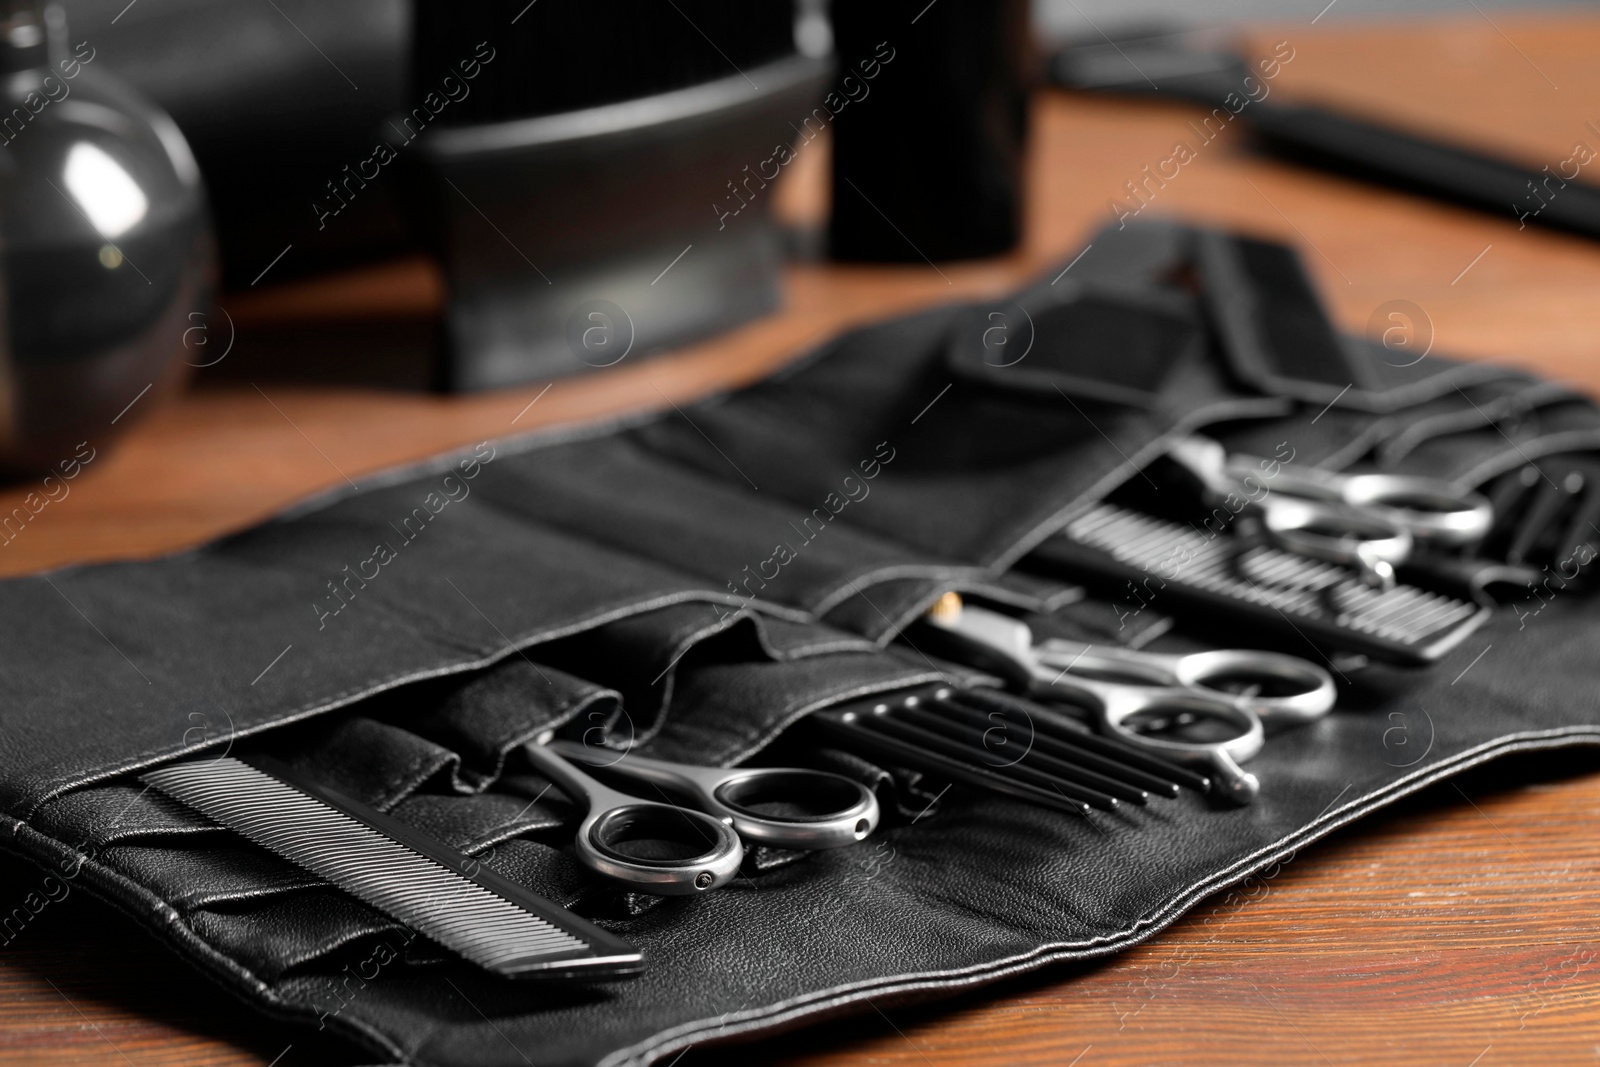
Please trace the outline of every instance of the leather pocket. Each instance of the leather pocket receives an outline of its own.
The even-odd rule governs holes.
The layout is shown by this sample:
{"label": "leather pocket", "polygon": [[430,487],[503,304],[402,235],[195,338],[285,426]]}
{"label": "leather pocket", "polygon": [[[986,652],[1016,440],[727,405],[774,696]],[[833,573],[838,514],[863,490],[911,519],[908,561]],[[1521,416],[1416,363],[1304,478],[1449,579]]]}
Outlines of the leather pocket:
{"label": "leather pocket", "polygon": [[1572,399],[1520,412],[1489,425],[1486,419],[1477,428],[1437,437],[1420,444],[1393,467],[1399,472],[1444,478],[1475,489],[1497,476],[1549,455],[1600,450],[1600,409],[1588,400]]}
{"label": "leather pocket", "polygon": [[[323,716],[238,741],[231,752],[267,751],[331,786],[382,809],[563,905],[623,925],[661,901],[620,892],[590,876],[567,851],[578,810],[518,760],[518,747],[554,731],[576,737],[597,729],[644,744],[644,751],[704,763],[725,763],[751,756],[814,708],[879,689],[893,689],[939,676],[925,665],[913,665],[862,638],[822,626],[739,615],[721,622],[701,605],[672,605],[531,648],[478,672],[412,683]],[[34,828],[79,848],[96,865],[154,895],[175,911],[191,934],[269,983],[335,974],[345,962],[405,933],[400,926],[301,869],[221,829],[129,778],[70,791],[40,806]],[[763,856],[751,863],[752,876],[799,858]],[[424,964],[439,954],[418,945],[407,957]]]}
{"label": "leather pocket", "polygon": [[1340,471],[1368,459],[1381,469],[1407,473],[1440,467],[1439,452],[1456,453],[1471,450],[1472,434],[1506,441],[1498,432],[1538,423],[1544,414],[1575,402],[1589,406],[1568,388],[1503,368],[1495,368],[1498,374],[1452,387],[1447,393],[1399,411],[1378,414],[1335,407],[1300,410],[1290,417],[1228,426],[1214,433],[1234,452],[1264,456],[1278,454],[1286,446],[1294,448],[1295,462]]}
{"label": "leather pocket", "polygon": [[420,789],[460,795],[482,792],[499,777],[513,748],[586,713],[607,718],[621,699],[615,692],[542,664],[524,654],[512,657],[482,671],[417,684],[374,697],[350,711],[270,735],[263,742],[276,755],[310,776],[386,812]]}
{"label": "leather pocket", "polygon": [[[8,617],[41,620],[15,631],[12,663],[72,662],[71,686],[57,672],[20,669],[5,673],[18,708],[32,708],[11,723],[6,775],[0,778],[0,808],[22,819],[50,796],[184,754],[199,755],[256,732],[320,716],[429,678],[468,674],[514,657],[520,648],[674,602],[730,600],[696,579],[501,512],[472,496],[440,513],[409,543],[389,525],[434,491],[414,482],[351,498],[290,522],[274,523],[183,557],[86,569],[0,584],[0,603]],[[402,546],[377,572],[375,545]]]}
{"label": "leather pocket", "polygon": [[502,510],[566,530],[571,536],[696,577],[708,588],[744,604],[757,600],[811,614],[821,613],[830,594],[852,583],[869,586],[885,573],[944,577],[975,573],[971,565],[882,535],[854,520],[873,505],[874,496],[890,471],[880,459],[893,454],[866,452],[863,469],[846,468],[839,483],[812,500],[795,500],[741,478],[736,467],[725,463],[720,471],[706,471],[654,446],[650,432],[642,432],[551,448],[535,462],[508,464],[487,473],[481,490]]}

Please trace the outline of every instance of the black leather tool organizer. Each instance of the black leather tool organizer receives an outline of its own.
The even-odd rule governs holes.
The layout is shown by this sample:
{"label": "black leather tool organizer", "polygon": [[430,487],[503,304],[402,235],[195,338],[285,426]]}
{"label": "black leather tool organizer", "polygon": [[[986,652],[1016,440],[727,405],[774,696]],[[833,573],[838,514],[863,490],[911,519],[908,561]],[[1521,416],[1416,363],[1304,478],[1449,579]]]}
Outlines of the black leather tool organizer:
{"label": "black leather tool organizer", "polygon": [[[1179,651],[1220,635],[1114,588],[1081,593],[1038,568],[1034,549],[1153,461],[1171,435],[1203,427],[1239,448],[1291,442],[1303,460],[1338,460],[1357,434],[1393,443],[1426,411],[1442,433],[1396,450],[1431,471],[1498,473],[1596,434],[1600,417],[1587,401],[1553,400],[1547,436],[1527,422],[1504,435],[1464,417],[1474,400],[1525,395],[1525,374],[1433,357],[1401,369],[1359,341],[1349,351],[1372,371],[1359,409],[1252,392],[1209,347],[1189,344],[1131,404],[1016,389],[961,372],[955,345],[1000,321],[1026,344],[1024,307],[1077,300],[1082,283],[1184,303],[1176,277],[1191,244],[1186,230],[1133,227],[1100,235],[1069,277],[991,307],[943,309],[852,332],[762,384],[661,416],[497,442],[386,475],[199,550],[159,560],[69,570],[3,582],[5,729],[0,738],[0,844],[109,900],[227,987],[274,1015],[336,1029],[393,1056],[427,1064],[631,1064],[881,1000],[973,986],[1050,962],[1112,953],[1153,935],[1199,900],[1399,796],[1512,750],[1600,743],[1600,609],[1573,584],[1540,588],[1537,601],[1506,606],[1432,669],[1402,671],[1332,654],[1345,696],[1332,716],[1273,737],[1249,766],[1263,786],[1251,807],[1219,808],[1195,792],[1085,817],[916,778],[830,747],[809,713],[931,684],[994,684],[892,639],[947,589],[1028,612],[1037,631]],[[222,753],[269,756],[434,837],[641,948],[647,970],[634,980],[595,984],[510,982],[474,968],[329,885],[138,784],[142,770]],[[758,851],[734,883],[709,895],[671,900],[624,894],[601,886],[568,856],[572,809],[517,761],[517,746],[551,730],[571,736],[598,725],[659,757],[709,763],[803,761],[852,775],[880,791],[885,823],[863,844],[804,857]],[[1263,639],[1317,659],[1290,631]]]}

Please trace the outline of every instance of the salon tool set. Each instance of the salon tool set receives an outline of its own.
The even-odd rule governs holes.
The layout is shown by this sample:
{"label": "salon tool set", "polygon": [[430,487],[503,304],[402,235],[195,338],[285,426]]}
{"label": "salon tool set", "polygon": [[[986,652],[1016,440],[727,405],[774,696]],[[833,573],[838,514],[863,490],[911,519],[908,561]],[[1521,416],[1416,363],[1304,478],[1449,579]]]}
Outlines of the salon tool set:
{"label": "salon tool set", "polygon": [[[9,640],[25,665],[74,648],[73,690],[14,669],[16,736],[0,795],[10,846],[79,875],[248,999],[449,1063],[520,1061],[518,1047],[575,1063],[641,1062],[807,1004],[851,1004],[864,990],[952,988],[1048,959],[1084,959],[1138,943],[1182,910],[1389,801],[1499,754],[1594,742],[1595,628],[1590,575],[1600,543],[1600,410],[1572,389],[1489,361],[1467,362],[1340,333],[1293,250],[1251,235],[1146,222],[1096,233],[1080,255],[1003,301],[930,310],[847,333],[773,377],[679,411],[506,447],[406,556],[321,630],[301,585],[436,490],[438,465],[403,473],[181,556],[0,583],[15,604]],[[293,648],[254,684],[232,666]],[[130,660],[155,687],[129,696]],[[86,637],[63,596],[105,631]]]}

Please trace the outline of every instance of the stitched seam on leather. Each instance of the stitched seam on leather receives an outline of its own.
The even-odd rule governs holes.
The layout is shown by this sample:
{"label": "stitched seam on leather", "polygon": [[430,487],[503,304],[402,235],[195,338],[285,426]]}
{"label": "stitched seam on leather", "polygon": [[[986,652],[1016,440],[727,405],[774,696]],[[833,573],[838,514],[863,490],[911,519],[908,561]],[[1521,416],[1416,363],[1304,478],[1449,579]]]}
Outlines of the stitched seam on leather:
{"label": "stitched seam on leather", "polygon": [[1406,796],[1501,756],[1517,752],[1600,744],[1600,726],[1584,725],[1506,735],[1436,764],[1427,771],[1407,775],[1340,808],[1336,808],[1279,841],[1194,884],[1163,907],[1149,913],[1124,930],[1079,941],[1043,945],[1017,956],[947,972],[895,976],[813,993],[750,1015],[748,1025],[730,1027],[721,1015],[715,1027],[706,1027],[707,1019],[679,1025],[602,1058],[596,1067],[642,1067],[650,1061],[712,1035],[729,1036],[768,1029],[778,1024],[853,1003],[873,994],[952,989],[992,982],[1007,975],[1033,970],[1052,962],[1106,955],[1125,950],[1149,938],[1180,918],[1199,901],[1351,823]]}
{"label": "stitched seam on leather", "polygon": [[510,731],[494,743],[499,751],[492,774],[475,784],[466,782],[460,778],[462,764],[458,761],[452,784],[461,792],[481,793],[495,783],[503,774],[508,750],[546,731],[556,729],[570,721],[587,707],[602,700],[617,700],[620,706],[620,698],[615,691],[604,687],[595,686],[573,696],[546,720],[531,726],[524,726]]}
{"label": "stitched seam on leather", "polygon": [[[418,461],[398,464],[362,474],[365,489],[352,489],[342,485],[306,497],[265,520],[263,524],[295,519],[315,513],[340,502],[451,470],[460,459],[475,455],[475,445],[463,445],[456,449]],[[593,421],[560,424],[502,437],[486,439],[496,447],[496,457],[522,455],[563,444],[592,439],[639,427],[661,419],[666,411],[637,412]],[[180,554],[202,551],[211,546],[207,543]]]}
{"label": "stitched seam on leather", "polygon": [[803,644],[787,649],[778,649],[771,636],[766,620],[761,615],[749,614],[753,621],[759,645],[773,662],[792,662],[812,656],[840,652],[858,651],[867,652],[875,650],[877,646],[868,639],[835,629],[824,622],[819,621],[814,624],[818,629],[828,632],[816,634],[816,640],[810,644]]}
{"label": "stitched seam on leather", "polygon": [[[911,602],[895,616],[887,618],[888,626],[873,642],[873,648],[887,648],[909,624],[923,615],[946,591],[981,594],[999,602],[1031,611],[1039,611],[1042,606],[1038,598],[1030,598],[1000,584],[996,576],[985,571],[972,578],[966,576],[926,580],[937,581],[936,585]],[[850,601],[845,597],[835,609]]]}
{"label": "stitched seam on leather", "polygon": [[1476,467],[1460,472],[1449,480],[1461,485],[1471,486],[1480,485],[1495,475],[1511,470],[1533,459],[1563,452],[1589,450],[1600,446],[1600,428],[1581,430],[1575,430],[1539,437],[1521,444],[1512,444],[1515,453],[1508,457],[1504,455],[1482,461]]}
{"label": "stitched seam on leather", "polygon": [[[517,509],[491,496],[487,498],[489,505],[508,517],[524,523],[533,519],[548,528],[574,538],[600,544],[607,549],[669,571],[675,576],[696,582],[714,579],[715,575],[697,574],[681,570],[678,564],[641,553],[637,550],[607,541],[595,542],[594,536],[581,529],[557,521],[534,517],[532,513]],[[842,521],[842,525],[869,545],[903,555],[929,557],[933,554],[873,530]],[[668,453],[652,453],[655,459],[682,473],[691,481],[721,491],[727,491],[729,483],[712,477],[696,466]],[[935,561],[926,563],[884,564],[880,569],[892,569],[896,567],[961,567],[971,569],[972,565],[954,561]],[[821,615],[826,609],[805,605],[802,610],[815,615]],[[761,602],[761,598],[734,596],[737,600],[745,604]],[[873,574],[876,570],[871,566],[853,577]],[[784,501],[795,506],[803,506],[797,501]]]}
{"label": "stitched seam on leather", "polygon": [[1394,424],[1408,425],[1401,415],[1390,415],[1377,419],[1343,446],[1310,463],[1313,468],[1328,470],[1342,470],[1374,450],[1379,449],[1389,440]]}
{"label": "stitched seam on leather", "polygon": [[[93,879],[82,884],[96,896],[147,927],[153,925],[146,921],[147,917],[131,910],[128,901],[119,897],[107,887],[112,886],[134,898],[140,898],[163,920],[165,928],[177,927],[183,929],[228,964],[228,969],[246,980],[258,995],[271,996],[271,988],[244,966],[200,939],[183,919],[182,913],[158,894],[138,882],[55,838],[39,831],[26,823],[7,816],[12,841],[18,846],[8,850],[37,865],[44,865],[43,851],[38,844],[56,847],[76,860],[75,879],[86,870],[93,872]],[[30,845],[23,834],[31,835],[37,841]],[[106,886],[96,886],[94,878],[102,880]]]}
{"label": "stitched seam on leather", "polygon": [[931,581],[983,581],[992,577],[989,569],[970,564],[954,563],[930,563],[926,564],[896,564],[870,568],[853,573],[820,596],[809,610],[819,616],[826,614],[851,597],[860,594],[858,584],[863,583],[870,587],[885,581],[900,579],[917,579]]}
{"label": "stitched seam on leather", "polygon": [[[147,887],[52,836],[10,816],[0,815],[9,832],[10,845],[0,836],[0,847],[48,870],[44,847],[52,846],[79,860],[78,873],[90,871],[92,876],[81,884],[87,892],[147,929],[160,940],[175,939],[186,956],[197,958],[200,968],[236,993],[246,993],[265,1001],[268,1015],[275,1009],[303,1023],[317,1016],[316,1010],[290,1002],[248,968],[201,937],[169,902]],[[333,1020],[387,1054],[405,1056],[404,1050],[379,1030],[355,1018],[343,1020]],[[143,903],[149,911],[140,912],[134,905]],[[151,922],[158,916],[163,922]]]}
{"label": "stitched seam on leather", "polygon": [[[459,754],[448,750],[423,752],[403,771],[391,777],[385,784],[382,801],[374,806],[381,811],[386,811],[424,783],[427,779],[452,764],[458,770],[461,759]],[[430,761],[436,765],[420,778],[415,777]],[[452,772],[453,779],[457,776]]]}
{"label": "stitched seam on leather", "polygon": [[1380,441],[1379,463],[1385,466],[1398,462],[1426,441],[1452,433],[1482,429],[1486,419],[1493,423],[1515,416],[1522,416],[1544,405],[1585,399],[1563,383],[1539,380],[1511,393],[1501,395],[1480,404],[1467,398],[1472,407],[1450,411],[1420,420],[1406,420],[1398,414],[1380,421],[1388,428],[1401,427]]}
{"label": "stitched seam on leather", "polygon": [[[1021,594],[1000,584],[997,577],[987,576],[979,581],[956,580],[927,592],[904,608],[899,615],[890,620],[890,626],[875,642],[876,648],[887,648],[911,623],[920,618],[949,590],[966,593],[979,593],[1001,603],[1021,608],[1026,611],[1047,611],[1051,610],[1037,598]],[[1065,603],[1074,603],[1083,596],[1080,589],[1078,595]]]}
{"label": "stitched seam on leather", "polygon": [[[545,720],[531,726],[526,723],[507,728],[505,732],[487,742],[498,750],[515,744],[532,732],[537,733],[563,723],[584,706],[597,700],[615,696],[614,691],[591,683],[589,688],[572,694]],[[505,757],[501,752],[495,769],[497,778]]]}
{"label": "stitched seam on leather", "polygon": [[[1377,413],[1388,414],[1435,399],[1460,386],[1487,383],[1520,375],[1526,377],[1528,372],[1502,364],[1477,360],[1459,361],[1449,369],[1407,385],[1393,387],[1378,394],[1392,399],[1393,404]],[[1435,359],[1448,362],[1458,357],[1435,355]]]}
{"label": "stitched seam on leather", "polygon": [[840,638],[807,645],[799,645],[781,652],[771,649],[767,649],[775,662],[792,662],[824,655],[853,652],[870,652],[879,647],[863,638]]}
{"label": "stitched seam on leather", "polygon": [[1280,398],[1239,398],[1202,408],[1176,420],[1146,445],[1138,449],[1122,463],[1104,474],[1088,488],[1044,518],[1026,527],[1021,524],[1007,536],[997,539],[999,545],[987,562],[989,567],[997,571],[1006,571],[1041,542],[1064,527],[1074,518],[1139,472],[1149,461],[1166,452],[1174,439],[1209,424],[1234,418],[1264,418],[1285,414],[1280,406],[1268,411],[1260,410],[1266,400],[1279,405]]}
{"label": "stitched seam on leather", "polygon": [[[646,741],[657,734],[665,726],[676,684],[679,661],[699,644],[716,636],[731,631],[745,620],[756,618],[750,612],[742,610],[732,615],[724,617],[684,636],[673,648],[668,658],[668,665],[663,670],[658,680],[662,685],[660,696],[652,713],[653,718],[650,726],[635,736],[635,743]],[[752,624],[756,630],[758,644],[761,640],[759,624]]]}
{"label": "stitched seam on leather", "polygon": [[[584,631],[621,619],[678,603],[695,602],[730,603],[734,598],[701,590],[684,590],[641,601],[628,601],[578,621],[512,638],[508,645],[474,659],[452,662],[440,667],[399,672],[350,687],[234,734],[233,741],[302,721],[385,691],[434,678],[447,677],[487,667],[536,645]],[[62,793],[129,773],[151,763],[184,755],[199,754],[226,742],[224,738],[187,749],[160,745],[126,758],[120,762],[86,775],[81,773],[59,777],[32,801],[20,818],[27,822],[40,805]],[[777,614],[786,614],[793,610],[770,604]],[[800,612],[797,621],[814,621]],[[19,818],[13,811],[4,813]]]}

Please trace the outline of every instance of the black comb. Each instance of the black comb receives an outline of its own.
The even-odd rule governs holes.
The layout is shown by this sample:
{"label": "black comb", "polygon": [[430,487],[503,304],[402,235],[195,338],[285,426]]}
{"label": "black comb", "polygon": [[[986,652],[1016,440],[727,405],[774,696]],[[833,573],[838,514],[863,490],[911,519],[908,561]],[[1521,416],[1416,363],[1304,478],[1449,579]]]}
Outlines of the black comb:
{"label": "black comb", "polygon": [[227,757],[164,766],[141,776],[144,782],[269,850],[309,870],[448,949],[502,977],[614,978],[635,975],[643,968],[640,953],[622,940],[498,875],[442,843],[266,758],[245,761]]}
{"label": "black comb", "polygon": [[1094,734],[1058,708],[1046,707],[998,692],[927,685],[912,692],[849,704],[814,714],[811,721],[834,742],[850,750],[884,759],[894,765],[932,773],[956,782],[1056,810],[1085,814],[1091,809],[1115,810],[1125,803],[1144,805],[1153,797],[1175,798],[1181,786],[1204,792],[1210,784],[1204,776],[1117,741]]}
{"label": "black comb", "polygon": [[1030,558],[1030,566],[1071,577],[1142,583],[1154,577],[1160,584],[1155,594],[1165,607],[1202,611],[1213,622],[1219,613],[1272,629],[1290,625],[1314,643],[1363,653],[1386,661],[1421,665],[1436,661],[1489,618],[1487,607],[1401,583],[1383,592],[1364,585],[1347,568],[1293,554],[1227,534],[1207,535],[1197,528],[1110,504],[1098,504],[1070,523],[1063,533],[1044,542]]}

